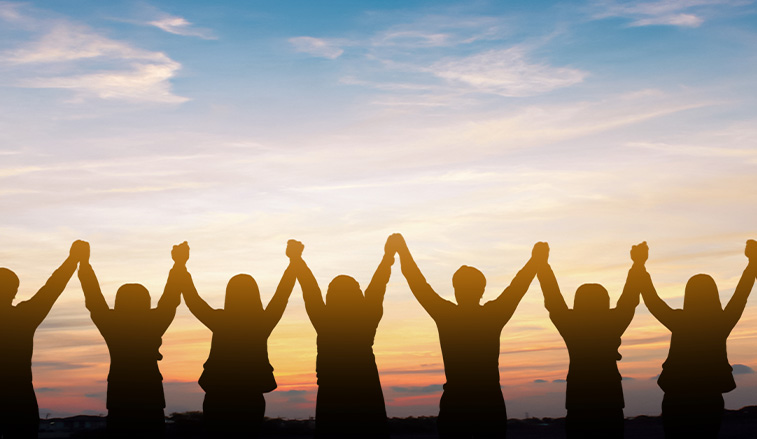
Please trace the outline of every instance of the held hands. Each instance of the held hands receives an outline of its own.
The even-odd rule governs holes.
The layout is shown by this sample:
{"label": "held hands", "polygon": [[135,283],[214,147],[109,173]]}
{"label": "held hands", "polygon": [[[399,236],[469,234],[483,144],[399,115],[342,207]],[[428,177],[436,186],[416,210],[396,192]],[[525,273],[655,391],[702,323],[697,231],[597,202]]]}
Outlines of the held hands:
{"label": "held hands", "polygon": [[649,248],[645,240],[643,242],[637,245],[633,245],[630,254],[632,261],[636,264],[643,266],[648,258],[648,252]]}
{"label": "held hands", "polygon": [[293,260],[300,260],[302,256],[302,253],[304,249],[304,245],[301,242],[291,239],[287,243],[286,252],[286,256]]}
{"label": "held hands", "polygon": [[750,264],[757,264],[757,241],[751,239],[746,242],[745,254],[749,260]]}
{"label": "held hands", "polygon": [[185,265],[189,257],[189,247],[187,241],[185,241],[178,245],[174,245],[172,249],[171,254],[173,261],[178,265]]}
{"label": "held hands", "polygon": [[407,251],[407,246],[405,241],[402,235],[398,233],[394,233],[388,237],[385,246],[385,255],[393,255],[400,252]]}
{"label": "held hands", "polygon": [[70,254],[69,256],[81,264],[88,264],[90,256],[90,246],[88,242],[80,240],[76,240],[72,245],[70,249]]}
{"label": "held hands", "polygon": [[548,262],[549,252],[549,248],[548,243],[544,242],[538,242],[534,245],[531,258],[533,262],[540,266],[546,265]]}

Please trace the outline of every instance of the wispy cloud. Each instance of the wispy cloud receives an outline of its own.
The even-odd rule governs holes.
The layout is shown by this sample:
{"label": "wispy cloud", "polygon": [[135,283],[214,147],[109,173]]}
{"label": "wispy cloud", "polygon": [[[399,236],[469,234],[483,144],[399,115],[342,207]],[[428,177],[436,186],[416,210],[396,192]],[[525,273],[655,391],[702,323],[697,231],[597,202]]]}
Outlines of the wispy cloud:
{"label": "wispy cloud", "polygon": [[[37,24],[44,34],[38,39],[0,54],[0,62],[10,66],[21,77],[13,85],[29,88],[53,88],[74,90],[77,100],[92,98],[119,100],[125,101],[175,104],[185,102],[190,99],[173,94],[170,81],[181,68],[181,64],[161,52],[146,50],[100,35],[88,27],[72,23],[66,20],[59,19],[50,22]],[[46,76],[39,75],[41,63],[47,66],[56,74]],[[27,16],[22,18],[28,22],[35,19]]]}
{"label": "wispy cloud", "polygon": [[154,26],[166,32],[183,36],[191,36],[206,39],[217,39],[209,29],[198,28],[184,18],[176,16],[166,16],[162,18],[148,22],[149,25]]}
{"label": "wispy cloud", "polygon": [[708,7],[738,6],[751,3],[747,1],[735,0],[660,0],[651,2],[623,2],[609,1],[597,3],[596,7],[600,10],[595,14],[595,18],[622,17],[632,19],[630,26],[665,25],[683,27],[697,27],[701,25],[709,12]]}
{"label": "wispy cloud", "polygon": [[294,47],[296,51],[309,54],[316,57],[331,59],[335,59],[342,55],[344,52],[343,48],[338,47],[335,41],[307,36],[302,36],[300,37],[293,37],[288,40]]}
{"label": "wispy cloud", "polygon": [[496,49],[460,58],[450,58],[437,62],[428,70],[436,76],[455,83],[464,84],[477,91],[513,97],[520,96],[530,96],[545,93],[556,89],[573,85],[582,82],[587,75],[584,71],[566,67],[555,67],[542,63],[533,62],[528,59],[525,49],[518,47],[513,47],[506,49]]}

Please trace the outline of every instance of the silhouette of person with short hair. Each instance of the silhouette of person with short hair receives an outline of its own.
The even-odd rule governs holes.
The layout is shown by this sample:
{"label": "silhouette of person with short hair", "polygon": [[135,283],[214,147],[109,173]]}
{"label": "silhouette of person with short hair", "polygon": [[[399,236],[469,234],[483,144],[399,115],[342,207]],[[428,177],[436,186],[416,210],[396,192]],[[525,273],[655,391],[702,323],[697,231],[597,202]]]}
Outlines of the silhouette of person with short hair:
{"label": "silhouette of person with short hair", "polygon": [[721,423],[724,407],[723,393],[729,392],[736,387],[731,366],[727,357],[727,338],[744,311],[757,274],[757,242],[749,240],[746,245],[745,253],[749,261],[731,299],[723,310],[715,281],[707,274],[698,274],[690,278],[685,287],[683,309],[672,309],[658,295],[648,273],[643,278],[641,288],[644,301],[649,310],[671,333],[669,353],[657,383],[663,391],[662,414],[666,438],[717,438]]}
{"label": "silhouette of person with short hair", "polygon": [[318,389],[316,407],[316,438],[388,438],[388,427],[384,400],[373,349],[374,337],[383,313],[383,301],[394,258],[395,250],[387,240],[384,256],[363,295],[358,282],[350,276],[342,275],[335,277],[328,286],[325,303],[316,279],[301,257],[303,246],[299,242],[297,251],[289,254],[302,290],[306,311],[317,333],[317,355],[316,366]]}
{"label": "silhouette of person with short hair", "polygon": [[534,246],[531,259],[517,274],[510,285],[497,298],[482,305],[480,301],[485,290],[486,280],[483,274],[473,267],[463,266],[454,274],[452,281],[457,304],[442,298],[429,285],[414,261],[402,236],[396,233],[389,239],[396,239],[403,273],[414,296],[434,320],[438,329],[446,378],[437,422],[440,438],[505,438],[507,428],[507,414],[499,380],[500,335],[505,324],[509,321],[522,298],[527,291],[539,265],[546,261],[546,244],[538,243]]}
{"label": "silhouette of person with short hair", "polygon": [[610,298],[606,289],[598,284],[583,284],[576,290],[573,309],[569,309],[559,289],[555,275],[546,260],[538,269],[537,276],[543,292],[545,304],[552,321],[566,343],[570,359],[566,395],[566,433],[568,439],[595,438],[599,439],[622,438],[624,434],[624,400],[620,374],[617,363],[622,357],[618,351],[621,344],[621,337],[633,319],[635,308],[639,303],[640,279],[645,273],[643,265],[646,258],[646,242],[632,247],[631,254],[633,265],[629,272],[624,288],[615,308],[610,309]]}
{"label": "silhouette of person with short hair", "polygon": [[[253,277],[247,274],[237,274],[228,281],[223,309],[213,309],[200,297],[188,272],[183,287],[183,293],[186,304],[192,313],[213,333],[210,352],[199,381],[200,385],[206,393],[203,404],[203,416],[209,433],[214,437],[257,437],[263,421],[266,403],[263,394],[274,390],[277,386],[269,360],[267,342],[270,335],[283,315],[296,280],[293,265],[291,262],[283,275],[274,295],[264,310],[258,286]],[[295,255],[297,243],[290,240],[287,247],[287,256],[299,258],[299,254]]]}
{"label": "silhouette of person with short hair", "polygon": [[81,261],[78,274],[91,318],[106,342],[111,359],[108,381],[106,406],[108,410],[107,423],[108,435],[115,437],[162,437],[165,429],[165,401],[161,374],[157,362],[163,358],[159,351],[163,335],[173,320],[180,301],[182,278],[185,274],[185,265],[189,255],[189,246],[185,242],[173,247],[171,254],[175,263],[169,274],[165,288],[156,308],[151,309],[151,300],[148,290],[140,284],[124,284],[117,290],[114,309],[110,309],[102,293],[97,279],[89,261],[89,252]]}
{"label": "silhouette of person with short hair", "polygon": [[31,298],[13,306],[12,302],[16,296],[20,282],[15,273],[7,268],[0,268],[0,436],[7,439],[18,438],[38,438],[39,411],[32,381],[32,359],[34,334],[68,283],[85,251],[86,243],[82,241],[75,241],[71,247],[69,255],[59,268],[55,270],[43,287]]}

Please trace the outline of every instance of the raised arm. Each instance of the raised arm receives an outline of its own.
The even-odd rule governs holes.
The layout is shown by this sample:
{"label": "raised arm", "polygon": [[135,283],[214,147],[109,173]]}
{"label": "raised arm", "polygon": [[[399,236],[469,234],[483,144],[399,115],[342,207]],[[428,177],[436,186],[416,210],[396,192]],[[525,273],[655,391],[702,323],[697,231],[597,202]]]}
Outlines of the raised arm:
{"label": "raised arm", "polygon": [[396,251],[400,258],[402,272],[407,281],[411,291],[421,305],[429,314],[434,319],[446,310],[455,306],[453,303],[440,297],[427,282],[425,278],[414,261],[403,237],[399,234],[394,234],[391,238],[396,239]]}
{"label": "raised arm", "polygon": [[181,290],[186,304],[191,313],[202,323],[212,331],[215,330],[216,322],[221,317],[218,310],[212,308],[200,296],[194,284],[190,273],[186,270],[185,273],[181,278]]}
{"label": "raised arm", "polygon": [[[545,307],[551,316],[563,314],[569,309],[560,291],[558,283],[554,274],[550,266],[547,261],[549,249],[547,243],[539,243],[536,245],[543,244],[539,250],[540,259],[537,268],[537,275],[543,294]],[[546,257],[540,254],[546,250]]]}
{"label": "raised arm", "polygon": [[748,298],[754,285],[757,272],[757,242],[754,240],[748,240],[746,244],[745,254],[748,258],[749,262],[741,277],[733,295],[726,306],[724,312],[727,328],[732,329],[741,317],[746,306]]}
{"label": "raised arm", "polygon": [[296,271],[292,261],[293,259],[297,259],[301,260],[301,254],[304,246],[296,240],[289,240],[287,244],[286,254],[290,258],[290,262],[283,275],[272,298],[265,309],[265,313],[268,324],[268,332],[271,333],[282,317],[287,305],[296,281]]}
{"label": "raised arm", "polygon": [[85,298],[85,306],[90,312],[91,318],[100,331],[103,332],[103,325],[107,324],[107,314],[110,309],[101,291],[100,286],[94,271],[89,262],[89,246],[87,243],[86,249],[79,265],[78,275]]}
{"label": "raised arm", "polygon": [[383,257],[374,274],[368,286],[365,291],[366,302],[371,309],[376,311],[379,320],[383,313],[383,302],[387,284],[391,274],[391,268],[394,262],[394,255],[397,250],[398,238],[394,237],[396,235],[391,235],[387,240],[385,245]]}
{"label": "raised arm", "polygon": [[154,311],[157,318],[157,328],[163,333],[167,330],[174,318],[177,308],[180,303],[181,297],[182,287],[187,276],[186,263],[189,257],[189,247],[186,241],[178,245],[174,245],[171,254],[174,264],[173,268],[170,270],[167,282],[162,295]]}
{"label": "raised arm", "polygon": [[648,257],[648,247],[645,241],[641,243],[633,246],[630,253],[633,264],[628,273],[624,288],[615,308],[618,328],[622,331],[626,329],[632,320],[636,309],[640,301],[640,287],[646,274],[646,270],[644,265]]}
{"label": "raised arm", "polygon": [[22,309],[37,326],[43,321],[62,292],[76,269],[78,262],[84,257],[85,250],[88,254],[88,245],[86,242],[77,240],[72,244],[69,255],[59,268],[56,269],[41,289],[30,299],[17,305],[17,309]]}
{"label": "raised arm", "polygon": [[307,314],[317,332],[325,316],[326,308],[321,291],[313,274],[301,256],[304,245],[297,241],[293,241],[292,247],[293,255],[290,259],[290,265],[294,270],[297,279],[300,284],[303,293],[303,297]]}
{"label": "raised arm", "polygon": [[[635,268],[644,268],[643,272],[640,270],[636,272],[642,297],[651,314],[656,318],[665,326],[672,331],[672,326],[675,320],[675,311],[660,298],[653,284],[651,277],[643,266]],[[648,248],[645,244],[639,250],[645,262],[648,254]]]}
{"label": "raised arm", "polygon": [[528,289],[537,272],[537,268],[546,264],[549,249],[547,244],[543,242],[537,242],[534,246],[532,252],[532,257],[516,275],[509,286],[495,299],[485,305],[493,307],[503,324],[509,320]]}

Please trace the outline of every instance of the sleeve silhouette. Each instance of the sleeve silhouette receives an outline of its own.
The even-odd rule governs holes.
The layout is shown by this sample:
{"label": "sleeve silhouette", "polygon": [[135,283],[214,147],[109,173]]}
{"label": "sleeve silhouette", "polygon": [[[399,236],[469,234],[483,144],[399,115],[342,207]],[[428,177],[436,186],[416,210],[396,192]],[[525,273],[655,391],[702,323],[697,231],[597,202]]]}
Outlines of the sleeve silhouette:
{"label": "sleeve silhouette", "polygon": [[16,306],[29,316],[30,322],[38,326],[43,321],[62,292],[76,269],[77,261],[74,257],[70,256],[53,273],[42,288],[29,300],[20,303]]}
{"label": "sleeve silhouette", "polygon": [[91,318],[102,334],[107,326],[108,319],[107,315],[110,309],[101,291],[99,284],[92,266],[88,263],[82,262],[79,266],[78,275],[85,298],[85,306],[90,312]]}
{"label": "sleeve silhouette", "polygon": [[750,263],[744,271],[732,297],[729,301],[724,310],[725,323],[726,327],[729,331],[735,326],[741,317],[746,306],[748,298],[754,285],[757,272],[753,263]]}
{"label": "sleeve silhouette", "polygon": [[653,284],[651,277],[645,270],[644,272],[639,274],[639,283],[641,290],[641,294],[647,307],[652,315],[666,327],[672,331],[672,328],[676,319],[676,310],[673,309],[659,297]]}
{"label": "sleeve silhouette", "polygon": [[177,264],[170,270],[167,282],[162,295],[158,302],[157,307],[153,310],[157,318],[157,325],[162,334],[168,329],[175,316],[176,310],[180,302],[182,287],[182,279],[187,273],[186,268],[182,265]]}
{"label": "sleeve silhouette", "polygon": [[486,306],[495,309],[501,320],[506,323],[515,311],[519,303],[528,290],[531,283],[536,274],[536,264],[533,260],[529,260],[521,270],[516,275],[509,286],[495,299],[486,304]]}
{"label": "sleeve silhouette", "polygon": [[265,309],[265,313],[268,324],[268,333],[271,333],[282,317],[287,305],[296,281],[296,271],[294,266],[294,262],[290,261],[290,263],[283,275],[272,298]]}
{"label": "sleeve silhouette", "polygon": [[550,318],[560,332],[564,318],[568,315],[569,309],[560,291],[558,283],[554,274],[549,264],[545,264],[538,270],[537,275],[543,294],[545,307],[549,313]]}
{"label": "sleeve silhouette", "polygon": [[428,283],[413,259],[407,247],[402,247],[398,252],[401,264],[401,270],[408,283],[410,289],[413,294],[421,305],[428,313],[434,319],[455,305],[451,302],[444,299],[437,294]]}
{"label": "sleeve silhouette", "polygon": [[194,284],[190,273],[186,272],[185,276],[183,277],[182,290],[185,302],[191,313],[203,324],[212,331],[215,331],[216,323],[222,317],[218,310],[212,308],[199,295]]}
{"label": "sleeve silhouette", "polygon": [[302,258],[293,262],[297,280],[299,281],[303,294],[303,298],[305,305],[306,311],[310,320],[314,327],[318,330],[325,316],[326,309],[322,294],[317,282],[312,272]]}
{"label": "sleeve silhouette", "polygon": [[383,314],[383,302],[386,290],[386,287],[391,275],[391,267],[394,262],[394,255],[385,254],[365,291],[365,295],[366,301],[371,310],[375,312],[375,316],[379,321]]}
{"label": "sleeve silhouette", "polygon": [[629,271],[627,277],[622,293],[613,312],[619,329],[622,333],[630,324],[634,316],[636,308],[640,301],[640,291],[639,287],[641,278],[646,274],[644,268],[635,264]]}

